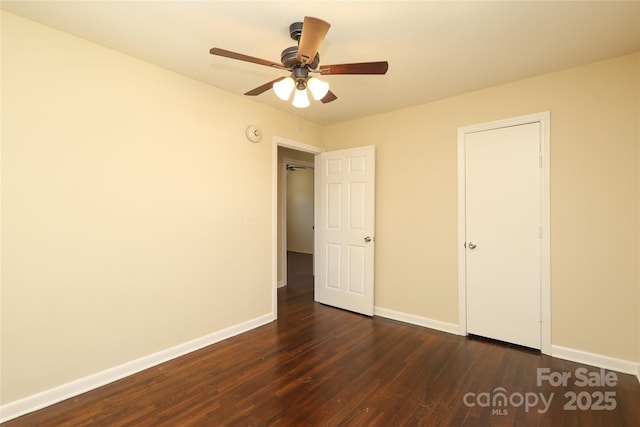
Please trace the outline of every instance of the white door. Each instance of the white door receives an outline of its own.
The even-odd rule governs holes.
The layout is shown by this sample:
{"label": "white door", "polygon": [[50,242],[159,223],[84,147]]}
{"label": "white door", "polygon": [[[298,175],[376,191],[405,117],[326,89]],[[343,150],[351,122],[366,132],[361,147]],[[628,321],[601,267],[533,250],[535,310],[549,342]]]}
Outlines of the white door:
{"label": "white door", "polygon": [[318,302],[367,315],[373,315],[374,293],[374,238],[375,146],[367,146],[356,148],[322,153],[316,156],[315,165],[318,194],[318,203],[316,227],[316,265],[315,298]]}
{"label": "white door", "polygon": [[541,164],[541,139],[540,122],[519,125],[465,134],[466,244],[467,332],[537,349],[541,348]]}

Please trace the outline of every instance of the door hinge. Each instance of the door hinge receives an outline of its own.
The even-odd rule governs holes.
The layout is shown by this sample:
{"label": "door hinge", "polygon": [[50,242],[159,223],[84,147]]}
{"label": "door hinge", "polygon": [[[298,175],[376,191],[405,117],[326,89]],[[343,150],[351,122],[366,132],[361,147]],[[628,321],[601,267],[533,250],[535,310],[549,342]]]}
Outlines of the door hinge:
{"label": "door hinge", "polygon": [[543,161],[542,154],[539,154],[539,168],[542,168],[543,164]]}
{"label": "door hinge", "polygon": [[540,310],[539,313],[539,322],[542,323],[543,321],[543,310]]}
{"label": "door hinge", "polygon": [[541,226],[539,226],[539,238],[542,238],[543,236],[543,227]]}

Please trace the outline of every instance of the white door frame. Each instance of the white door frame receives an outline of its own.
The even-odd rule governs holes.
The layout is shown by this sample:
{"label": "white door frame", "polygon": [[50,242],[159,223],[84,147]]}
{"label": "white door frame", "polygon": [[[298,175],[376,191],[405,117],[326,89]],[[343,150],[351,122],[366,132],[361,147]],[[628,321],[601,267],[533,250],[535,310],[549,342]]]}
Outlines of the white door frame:
{"label": "white door frame", "polygon": [[542,226],[541,250],[541,353],[551,355],[551,312],[550,271],[550,170],[549,163],[550,127],[550,115],[548,111],[539,113],[462,127],[458,128],[457,136],[458,172],[458,313],[459,335],[467,335],[466,302],[466,250],[464,246],[466,233],[465,166],[465,134],[531,123],[540,123],[541,139],[541,210]]}
{"label": "white door frame", "polygon": [[[314,155],[325,151],[323,148],[276,136],[274,135],[272,145],[272,316],[273,320],[277,319],[277,297],[278,281],[277,275],[278,263],[277,259],[278,255],[278,218],[277,214],[278,204],[278,147],[283,147],[314,154]],[[314,193],[314,201],[317,196]],[[317,204],[314,210],[317,208]]]}
{"label": "white door frame", "polygon": [[[282,287],[287,286],[287,253],[288,249],[287,244],[287,220],[288,222],[287,213],[288,189],[288,179],[282,179],[280,190],[281,198],[281,204],[280,208],[282,213],[280,226],[281,232],[281,240],[280,244],[281,250],[281,261],[282,281],[278,283],[278,287]],[[314,169],[314,163],[284,157],[282,165],[282,176],[286,177],[287,169],[287,165],[299,166]],[[315,183],[314,185],[314,200],[315,198]]]}

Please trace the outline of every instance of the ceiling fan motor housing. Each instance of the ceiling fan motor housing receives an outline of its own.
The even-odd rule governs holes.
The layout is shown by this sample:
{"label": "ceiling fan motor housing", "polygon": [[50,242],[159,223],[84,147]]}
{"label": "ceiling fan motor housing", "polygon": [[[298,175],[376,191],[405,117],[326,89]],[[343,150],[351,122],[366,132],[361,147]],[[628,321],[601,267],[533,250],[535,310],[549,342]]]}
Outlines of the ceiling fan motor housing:
{"label": "ceiling fan motor housing", "polygon": [[[298,51],[298,46],[292,46],[282,51],[281,56],[281,61],[285,68],[291,68],[295,67],[299,63],[297,59]],[[317,52],[312,62],[305,64],[311,69],[316,69],[320,62],[320,58]]]}

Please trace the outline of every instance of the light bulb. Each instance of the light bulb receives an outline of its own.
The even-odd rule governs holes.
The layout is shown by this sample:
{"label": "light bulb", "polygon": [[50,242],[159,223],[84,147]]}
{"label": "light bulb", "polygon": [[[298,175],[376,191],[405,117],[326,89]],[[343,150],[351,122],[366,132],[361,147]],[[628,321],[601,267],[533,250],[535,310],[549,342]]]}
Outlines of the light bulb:
{"label": "light bulb", "polygon": [[285,101],[289,99],[292,92],[295,86],[294,80],[290,77],[286,77],[286,78],[277,82],[273,84],[273,89],[277,96],[281,99]]}
{"label": "light bulb", "polygon": [[314,100],[320,100],[326,96],[329,90],[329,84],[314,77],[312,77],[307,81],[308,88],[311,92]]}
{"label": "light bulb", "polygon": [[294,107],[301,108],[305,108],[309,106],[310,105],[310,101],[309,101],[306,89],[301,90],[296,88],[295,92],[294,97],[292,104]]}

